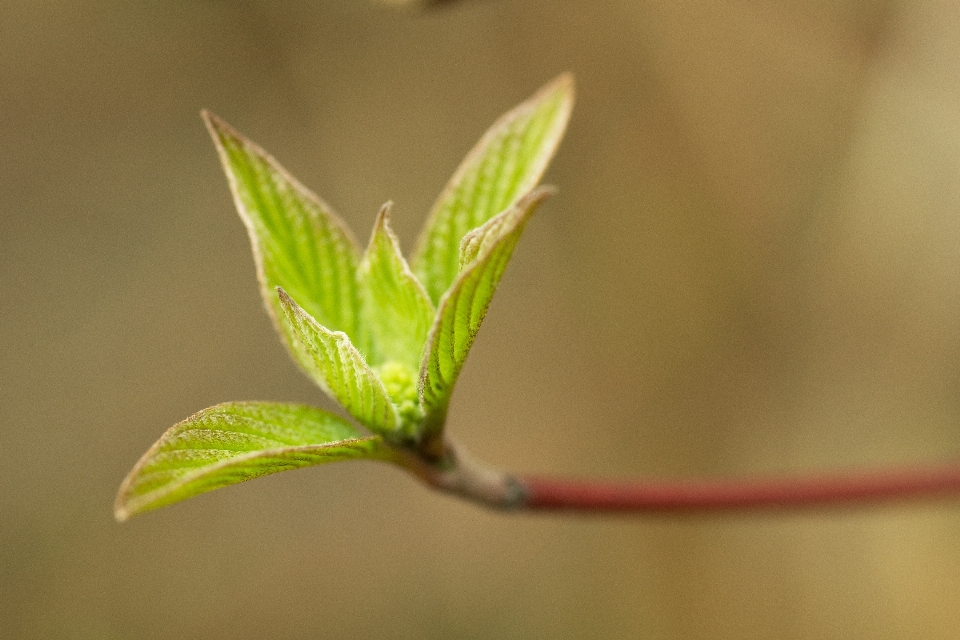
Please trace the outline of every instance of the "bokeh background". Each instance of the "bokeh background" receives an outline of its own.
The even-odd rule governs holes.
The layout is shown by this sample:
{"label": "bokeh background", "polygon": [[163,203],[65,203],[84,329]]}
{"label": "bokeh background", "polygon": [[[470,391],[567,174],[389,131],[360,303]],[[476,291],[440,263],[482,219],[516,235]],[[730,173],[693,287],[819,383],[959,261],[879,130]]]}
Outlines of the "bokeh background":
{"label": "bokeh background", "polygon": [[214,493],[117,525],[110,510],[118,483],[145,449],[169,426],[207,405],[241,399],[304,401],[332,407],[287,358],[261,306],[248,243],[198,112],[207,107],[259,142],[341,213],[363,239],[381,202],[395,200],[394,221],[404,248],[410,248],[433,200],[465,152],[496,117],[565,69],[578,76],[578,104],[566,139],[546,179],[561,189],[527,229],[458,386],[448,428],[474,455],[508,469],[587,476],[656,477],[759,475],[916,464],[960,458],[960,4],[947,0],[601,0],[463,0],[426,12],[393,10],[364,0],[174,0],[141,2],[4,0],[0,5],[0,638],[141,639],[180,638],[758,638],[957,638],[960,634],[960,500],[807,513],[635,518],[500,515],[430,492],[396,470],[368,462],[284,473]]}

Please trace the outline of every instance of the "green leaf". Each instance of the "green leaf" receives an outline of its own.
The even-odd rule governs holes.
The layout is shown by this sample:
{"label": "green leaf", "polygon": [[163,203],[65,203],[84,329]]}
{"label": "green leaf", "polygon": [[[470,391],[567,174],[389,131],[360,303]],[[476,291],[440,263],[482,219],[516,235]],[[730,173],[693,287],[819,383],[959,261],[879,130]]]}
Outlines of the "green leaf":
{"label": "green leaf", "polygon": [[311,316],[331,330],[344,332],[362,348],[367,347],[360,321],[360,298],[357,277],[359,250],[348,229],[331,208],[298,182],[269,155],[212,114],[204,111],[203,116],[216,145],[233,194],[236,206],[250,236],[262,296],[274,323],[295,360],[307,371],[312,366],[294,346],[292,328],[286,323],[275,290],[279,285],[295,298]]}
{"label": "green leaf", "polygon": [[363,458],[370,459],[388,459],[389,453],[378,436],[362,437],[356,428],[337,416],[313,407],[295,404],[245,402],[222,404],[203,410],[171,428],[146,452],[121,485],[115,504],[115,518],[121,522],[136,514],[171,504],[208,491],[272,473],[335,461]]}
{"label": "green leaf", "polygon": [[412,373],[418,369],[424,344],[435,313],[434,306],[421,284],[413,274],[401,253],[398,241],[389,226],[390,203],[380,209],[367,250],[360,267],[360,275],[365,304],[364,319],[372,335],[373,351],[376,355],[367,358],[371,365],[378,365],[392,361],[406,365]]}
{"label": "green leaf", "polygon": [[438,433],[442,427],[453,388],[494,294],[528,219],[542,201],[552,193],[552,189],[540,187],[520,199],[515,205],[465,236],[461,248],[462,268],[454,283],[441,300],[435,320],[431,328],[420,370],[419,390],[425,414],[424,429],[428,435]]}
{"label": "green leaf", "polygon": [[529,99],[503,116],[491,127],[467,156],[447,185],[432,209],[412,262],[414,271],[423,283],[432,300],[437,302],[454,280],[459,270],[459,246],[464,235],[503,211],[537,184],[561,140],[572,109],[574,97],[573,80],[571,74],[563,74],[544,87]]}
{"label": "green leaf", "polygon": [[303,309],[281,288],[278,292],[281,307],[293,331],[295,340],[294,348],[308,364],[307,371],[319,385],[363,425],[378,433],[389,434],[396,432],[400,425],[397,413],[383,384],[371,369],[344,332],[331,330],[321,325]]}

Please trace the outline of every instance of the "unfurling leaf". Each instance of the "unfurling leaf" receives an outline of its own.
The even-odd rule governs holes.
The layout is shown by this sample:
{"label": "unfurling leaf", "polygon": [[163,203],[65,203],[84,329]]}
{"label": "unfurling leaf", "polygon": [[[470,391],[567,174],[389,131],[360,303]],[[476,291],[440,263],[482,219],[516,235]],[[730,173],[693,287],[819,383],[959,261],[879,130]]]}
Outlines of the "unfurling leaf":
{"label": "unfurling leaf", "polygon": [[413,274],[401,253],[398,241],[389,226],[389,203],[380,210],[368,247],[360,266],[360,277],[363,299],[363,317],[371,336],[371,347],[366,359],[383,383],[390,398],[398,410],[402,429],[407,435],[416,436],[422,416],[416,383],[418,370],[424,344],[435,313],[434,306],[420,283]]}
{"label": "unfurling leaf", "polygon": [[218,150],[239,213],[248,231],[253,250],[262,297],[279,332],[294,358],[305,370],[311,366],[294,347],[290,327],[285,321],[276,292],[278,286],[283,288],[318,322],[333,331],[344,331],[359,348],[366,348],[364,328],[360,320],[360,298],[357,280],[357,269],[360,257],[357,245],[348,229],[330,207],[292,177],[265,151],[242,136],[214,115],[204,112],[204,118]]}
{"label": "unfurling leaf", "polygon": [[436,318],[431,328],[420,372],[420,392],[425,413],[425,432],[435,432],[442,428],[451,393],[494,294],[527,221],[540,203],[553,192],[549,188],[541,187],[521,198],[515,205],[465,236],[461,245],[462,268],[453,285],[444,295],[439,304]]}
{"label": "unfurling leaf", "polygon": [[356,428],[335,415],[311,406],[277,403],[240,402],[222,404],[203,410],[171,428],[149,449],[122,483],[115,505],[115,517],[122,522],[133,515],[177,502],[208,491],[272,473],[330,462],[353,459],[388,459],[389,453],[378,436],[363,437]]}
{"label": "unfurling leaf", "polygon": [[400,363],[414,371],[418,368],[422,351],[435,311],[433,305],[420,282],[414,276],[401,253],[398,240],[389,227],[389,204],[382,208],[375,223],[369,245],[360,266],[360,276],[364,298],[364,319],[371,334],[374,353],[366,358],[371,365],[380,365],[390,361]]}
{"label": "unfurling leaf", "polygon": [[373,431],[382,434],[393,434],[400,426],[397,413],[382,382],[370,368],[344,332],[331,330],[321,325],[294,301],[283,289],[279,289],[278,294],[281,306],[294,334],[294,348],[300,357],[308,363],[308,372],[319,386],[342,405],[356,420]]}
{"label": "unfurling leaf", "polygon": [[459,246],[464,235],[506,209],[535,186],[544,172],[562,137],[573,105],[574,93],[572,75],[563,74],[540,90],[533,96],[497,120],[466,157],[434,205],[420,239],[412,266],[433,301],[437,302],[453,282],[459,270]]}

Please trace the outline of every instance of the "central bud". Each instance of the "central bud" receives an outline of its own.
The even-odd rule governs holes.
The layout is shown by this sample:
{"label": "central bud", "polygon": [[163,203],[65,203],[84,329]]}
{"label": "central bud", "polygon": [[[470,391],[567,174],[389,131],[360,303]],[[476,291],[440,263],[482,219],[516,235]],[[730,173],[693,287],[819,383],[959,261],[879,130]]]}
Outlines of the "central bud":
{"label": "central bud", "polygon": [[420,424],[423,418],[423,414],[420,405],[415,373],[408,366],[396,361],[388,361],[374,368],[375,372],[383,384],[391,400],[396,407],[401,421],[400,431],[405,436],[416,436]]}

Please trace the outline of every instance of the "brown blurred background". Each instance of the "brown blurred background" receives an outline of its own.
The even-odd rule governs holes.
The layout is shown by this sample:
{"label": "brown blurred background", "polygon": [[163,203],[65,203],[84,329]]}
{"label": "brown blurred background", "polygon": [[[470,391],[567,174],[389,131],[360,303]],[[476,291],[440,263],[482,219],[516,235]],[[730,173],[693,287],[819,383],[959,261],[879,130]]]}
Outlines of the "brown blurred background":
{"label": "brown blurred background", "polygon": [[4,0],[0,16],[0,638],[140,639],[181,638],[782,638],[957,638],[960,634],[960,500],[816,513],[637,519],[498,515],[429,492],[394,469],[360,462],[283,474],[219,491],[118,526],[110,517],[114,491],[135,460],[168,426],[207,405],[241,399],[306,401],[331,406],[286,357],[259,301],[249,247],[198,111],[209,107],[262,145],[340,211],[359,237],[366,238],[379,204],[391,198],[401,243],[409,250],[430,204],[465,152],[496,117],[564,69],[577,74],[579,95],[570,130],[547,179],[562,189],[527,229],[458,387],[448,428],[481,459],[515,470],[615,477],[779,474],[919,463],[960,458],[960,4],[950,1],[466,0],[424,13],[391,10],[365,0],[100,2]]}

